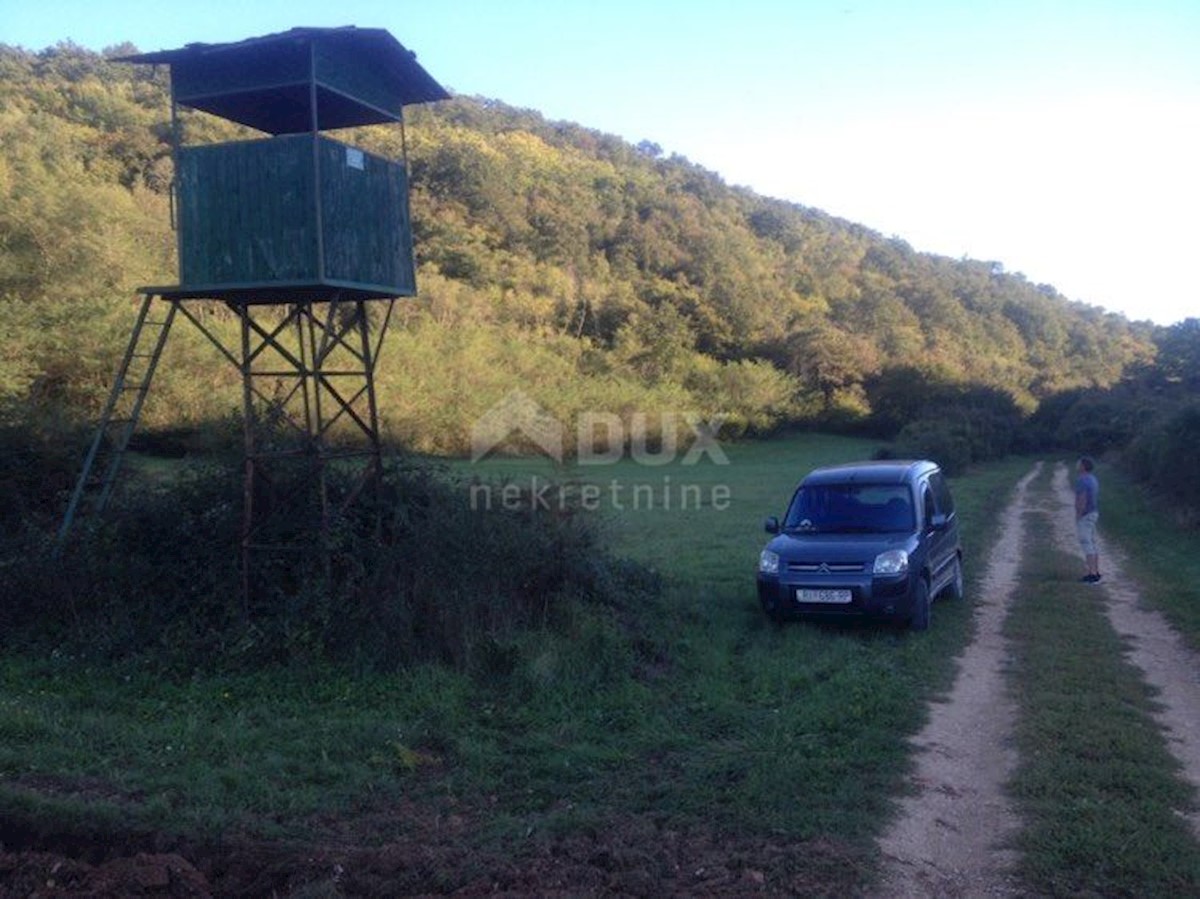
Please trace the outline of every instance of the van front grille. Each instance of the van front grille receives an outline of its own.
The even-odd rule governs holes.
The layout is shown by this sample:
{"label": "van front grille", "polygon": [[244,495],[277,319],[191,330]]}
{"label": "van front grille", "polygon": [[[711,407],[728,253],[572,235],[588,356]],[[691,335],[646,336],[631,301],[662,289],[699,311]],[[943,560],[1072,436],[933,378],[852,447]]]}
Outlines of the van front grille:
{"label": "van front grille", "polygon": [[789,562],[786,569],[791,572],[813,574],[835,574],[862,573],[866,567],[864,563],[826,562],[814,563],[804,562]]}

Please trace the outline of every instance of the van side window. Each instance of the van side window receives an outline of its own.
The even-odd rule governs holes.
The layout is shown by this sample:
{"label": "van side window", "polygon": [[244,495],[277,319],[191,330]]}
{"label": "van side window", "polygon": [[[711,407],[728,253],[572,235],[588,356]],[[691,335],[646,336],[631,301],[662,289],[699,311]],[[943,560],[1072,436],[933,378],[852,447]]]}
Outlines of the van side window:
{"label": "van side window", "polygon": [[933,490],[938,510],[948,517],[954,512],[954,506],[953,499],[944,475],[939,471],[932,474],[930,478],[930,484]]}
{"label": "van side window", "polygon": [[924,525],[926,528],[930,528],[935,512],[934,495],[927,485],[923,489]]}

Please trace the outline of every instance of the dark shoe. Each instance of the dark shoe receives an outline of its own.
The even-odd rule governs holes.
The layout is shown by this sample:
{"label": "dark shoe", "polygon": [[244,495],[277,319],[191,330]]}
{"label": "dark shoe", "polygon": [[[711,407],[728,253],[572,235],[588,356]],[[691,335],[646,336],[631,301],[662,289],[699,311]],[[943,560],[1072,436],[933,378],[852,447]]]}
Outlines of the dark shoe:
{"label": "dark shoe", "polygon": [[1096,580],[1096,576],[1089,574],[1087,574],[1079,578],[1079,582],[1084,583],[1094,583]]}

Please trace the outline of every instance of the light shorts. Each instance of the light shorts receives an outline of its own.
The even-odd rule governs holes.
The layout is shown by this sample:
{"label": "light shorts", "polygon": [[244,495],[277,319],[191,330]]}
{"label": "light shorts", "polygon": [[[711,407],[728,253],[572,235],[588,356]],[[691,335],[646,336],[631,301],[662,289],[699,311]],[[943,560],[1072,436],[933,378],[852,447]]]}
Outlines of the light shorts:
{"label": "light shorts", "polygon": [[1080,544],[1085,555],[1098,555],[1098,549],[1096,537],[1099,512],[1090,512],[1081,517],[1077,518],[1076,523],[1077,534]]}

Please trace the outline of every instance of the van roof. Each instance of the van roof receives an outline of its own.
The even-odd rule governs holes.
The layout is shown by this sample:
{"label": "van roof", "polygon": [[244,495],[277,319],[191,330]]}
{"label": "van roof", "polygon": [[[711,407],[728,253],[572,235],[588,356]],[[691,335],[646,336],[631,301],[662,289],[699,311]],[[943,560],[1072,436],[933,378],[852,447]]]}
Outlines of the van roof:
{"label": "van roof", "polygon": [[907,483],[928,472],[937,470],[939,466],[928,460],[879,460],[847,463],[819,468],[812,471],[802,481],[802,485],[858,483],[879,484],[900,484]]}

